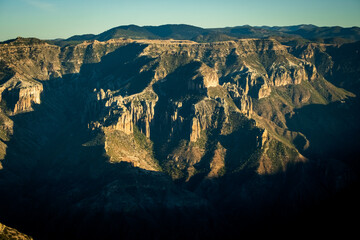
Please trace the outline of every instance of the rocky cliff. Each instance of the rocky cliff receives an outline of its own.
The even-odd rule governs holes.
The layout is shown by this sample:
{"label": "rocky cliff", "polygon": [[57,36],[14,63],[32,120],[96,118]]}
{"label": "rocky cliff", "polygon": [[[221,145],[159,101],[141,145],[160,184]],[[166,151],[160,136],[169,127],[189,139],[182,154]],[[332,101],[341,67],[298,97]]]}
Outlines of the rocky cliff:
{"label": "rocky cliff", "polygon": [[[204,225],[214,220],[204,213],[214,210],[214,216],[228,216],[229,206],[234,206],[234,212],[259,215],[262,210],[267,211],[282,198],[281,202],[295,201],[294,208],[314,199],[320,199],[329,194],[324,188],[336,193],[356,177],[356,164],[349,159],[355,154],[358,144],[354,139],[359,130],[355,123],[359,115],[350,113],[357,104],[356,91],[348,86],[358,86],[337,79],[338,73],[350,69],[348,77],[356,76],[359,80],[359,69],[355,67],[358,58],[357,45],[353,43],[341,45],[314,43],[297,44],[273,39],[245,39],[208,43],[200,43],[184,40],[147,40],[113,39],[102,42],[94,40],[60,47],[35,39],[18,39],[0,44],[0,97],[1,103],[0,122],[1,192],[8,194],[2,199],[4,214],[11,223],[30,226],[30,219],[35,210],[38,221],[45,224],[46,216],[54,210],[58,217],[48,225],[61,224],[68,220],[85,217],[88,221],[75,230],[71,223],[65,224],[66,231],[84,234],[84,229],[95,224],[98,215],[105,225],[97,225],[95,237],[101,235],[101,228],[116,232],[116,224],[111,223],[113,218],[130,225],[132,220],[161,222],[162,216],[173,221],[168,223],[173,227],[178,223],[172,219],[173,211],[185,222],[194,216],[189,212],[197,212],[206,219]],[[27,209],[35,200],[39,202],[34,209],[24,213],[23,220],[16,221],[21,214],[16,208]],[[337,139],[349,135],[344,161],[340,153],[344,146]],[[351,57],[347,65],[339,55],[345,49]],[[324,143],[327,138],[332,139],[333,145]],[[66,205],[66,210],[60,214],[58,209]],[[44,199],[47,192],[51,203]],[[314,181],[318,184],[307,184]]]}

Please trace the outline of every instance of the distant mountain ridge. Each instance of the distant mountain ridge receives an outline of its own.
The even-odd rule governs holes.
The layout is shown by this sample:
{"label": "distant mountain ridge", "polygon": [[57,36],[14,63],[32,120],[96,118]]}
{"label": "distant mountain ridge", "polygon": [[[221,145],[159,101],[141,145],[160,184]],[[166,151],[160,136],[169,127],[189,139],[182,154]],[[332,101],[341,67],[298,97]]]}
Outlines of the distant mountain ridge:
{"label": "distant mountain ridge", "polygon": [[217,28],[204,28],[183,24],[166,24],[168,25],[152,26],[147,26],[127,25],[115,27],[97,35],[93,34],[76,35],[64,40],[65,42],[74,41],[81,41],[92,40],[105,41],[118,38],[149,39],[164,39],[187,40],[191,40],[209,42],[228,40],[235,38],[255,38],[278,37],[289,37],[302,38],[311,40],[315,39],[342,38],[354,41],[360,40],[360,28],[358,27],[345,28],[336,26],[332,27],[320,27],[312,25],[277,26],[270,27],[268,26],[252,26],[246,25],[233,27]]}

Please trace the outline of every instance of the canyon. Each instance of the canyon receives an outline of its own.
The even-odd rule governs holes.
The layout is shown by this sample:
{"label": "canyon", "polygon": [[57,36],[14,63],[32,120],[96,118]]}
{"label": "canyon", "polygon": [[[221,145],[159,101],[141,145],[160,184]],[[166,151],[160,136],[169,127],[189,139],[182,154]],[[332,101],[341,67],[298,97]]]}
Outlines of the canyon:
{"label": "canyon", "polygon": [[116,236],[130,239],[148,234],[149,238],[167,238],[172,231],[178,234],[174,239],[211,237],[253,232],[261,225],[270,233],[278,231],[275,225],[282,224],[293,231],[297,226],[289,224],[289,218],[299,224],[307,214],[312,212],[320,219],[331,225],[330,215],[344,217],[338,209],[326,210],[334,203],[344,208],[352,206],[346,197],[352,198],[359,176],[359,106],[360,81],[359,54],[360,42],[354,40],[342,43],[318,41],[299,41],[292,37],[240,38],[206,42],[196,41],[200,37],[187,39],[115,38],[80,39],[78,35],[75,41],[46,41],[33,38],[19,38],[0,43],[0,221],[37,239],[112,239]]}

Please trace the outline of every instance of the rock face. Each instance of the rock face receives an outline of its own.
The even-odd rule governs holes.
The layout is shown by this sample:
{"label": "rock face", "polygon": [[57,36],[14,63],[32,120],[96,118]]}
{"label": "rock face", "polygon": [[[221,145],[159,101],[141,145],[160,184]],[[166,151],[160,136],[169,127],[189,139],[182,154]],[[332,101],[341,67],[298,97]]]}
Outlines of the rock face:
{"label": "rock face", "polygon": [[201,91],[199,90],[210,88],[208,87],[213,87],[218,86],[219,82],[217,74],[215,70],[209,67],[204,64],[201,64],[201,66],[197,71],[196,75],[188,82],[188,90],[196,90]]}
{"label": "rock face", "polygon": [[140,131],[144,133],[146,137],[150,138],[150,129],[151,123],[154,117],[154,110],[156,103],[157,99],[135,99],[131,97],[131,98],[116,101],[117,107],[122,114],[119,116],[114,129],[122,131],[127,134],[133,134],[135,125],[140,127]]}
{"label": "rock face", "polygon": [[6,102],[7,108],[13,113],[11,114],[16,114],[20,112],[25,112],[34,110],[32,109],[33,104],[40,104],[41,100],[40,96],[43,90],[42,84],[34,80],[27,81],[22,79],[20,75],[17,74],[9,80],[6,84],[4,84],[0,90],[1,94],[1,100]]}
{"label": "rock face", "polygon": [[[260,211],[270,216],[283,204],[290,210],[315,199],[320,199],[331,189],[336,192],[357,176],[351,169],[357,169],[353,161],[341,159],[341,151],[346,151],[346,159],[358,152],[358,141],[353,141],[360,128],[355,124],[360,117],[350,111],[358,106],[358,101],[351,89],[360,81],[338,81],[338,70],[348,79],[359,79],[357,44],[340,46],[318,43],[295,44],[275,39],[245,39],[208,43],[198,43],[191,41],[114,39],[102,42],[86,41],[61,47],[35,39],[18,39],[0,44],[0,195],[0,212],[11,222],[34,230],[44,240],[50,235],[41,235],[40,226],[64,226],[64,232],[58,239],[66,239],[69,232],[83,236],[88,228],[95,225],[93,237],[111,239],[112,234],[138,234],[147,230],[142,222],[173,228],[182,221],[191,234],[194,226],[205,229],[212,224],[231,226],[228,216],[240,215],[261,217]],[[338,140],[350,135],[346,149]],[[348,50],[349,62],[340,56]],[[47,223],[49,212],[57,216]],[[73,223],[79,219],[87,219],[79,225]],[[197,224],[186,224],[194,218]],[[140,232],[134,225],[145,227]],[[330,138],[334,144],[324,143]],[[102,235],[105,228],[109,236]]]}
{"label": "rock face", "polygon": [[215,117],[216,111],[216,110],[222,106],[215,101],[207,100],[203,100],[193,105],[194,116],[191,122],[191,127],[190,140],[191,142],[195,142],[200,138],[201,134],[201,132],[211,128],[215,127],[217,127],[213,125],[218,123],[214,123],[213,121]]}

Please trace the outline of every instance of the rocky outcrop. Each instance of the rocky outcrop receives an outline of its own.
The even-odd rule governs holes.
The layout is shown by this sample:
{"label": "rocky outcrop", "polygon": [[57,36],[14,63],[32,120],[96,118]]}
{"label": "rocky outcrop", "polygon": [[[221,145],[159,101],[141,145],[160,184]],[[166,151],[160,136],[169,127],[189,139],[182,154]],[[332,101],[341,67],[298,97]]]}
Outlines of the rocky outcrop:
{"label": "rocky outcrop", "polygon": [[0,239],[7,240],[13,239],[20,240],[32,240],[33,238],[26,235],[20,232],[13,228],[8,227],[0,223]]}
{"label": "rocky outcrop", "polygon": [[308,79],[306,72],[304,68],[297,68],[286,69],[283,65],[277,66],[272,65],[269,71],[270,76],[269,77],[269,78],[272,84],[273,85],[278,87],[279,86],[283,86],[291,84],[299,84],[303,81]]}
{"label": "rocky outcrop", "polygon": [[114,164],[116,163],[125,162],[131,164],[132,166],[150,171],[161,171],[161,166],[160,168],[158,161],[154,157],[151,151],[152,145],[151,141],[135,127],[131,135],[126,134],[123,130],[118,130],[108,127],[104,127],[103,131],[105,135],[105,141],[104,146],[106,153],[109,158],[109,162]]}
{"label": "rocky outcrop", "polygon": [[194,110],[193,116],[194,116],[191,121],[191,125],[190,140],[191,142],[195,142],[200,138],[201,134],[201,132],[207,129],[214,128],[216,128],[216,122],[214,122],[214,114],[216,114],[216,109],[220,107],[220,105],[215,101],[208,99],[206,99],[199,102],[193,106],[193,112]]}
{"label": "rocky outcrop", "polygon": [[4,101],[6,105],[8,111],[12,114],[16,114],[22,112],[33,111],[33,104],[40,104],[41,100],[40,96],[43,90],[42,84],[34,80],[29,80],[23,79],[23,77],[17,74],[0,87],[0,101]]}
{"label": "rocky outcrop", "polygon": [[191,126],[190,141],[192,142],[196,142],[199,137],[200,139],[201,131],[203,130],[198,119],[198,118],[195,117],[192,119]]}
{"label": "rocky outcrop", "polygon": [[201,90],[206,89],[210,87],[213,87],[218,86],[219,82],[218,76],[215,70],[206,65],[207,64],[202,63],[200,67],[196,72],[196,73],[188,82],[188,90]]}
{"label": "rocky outcrop", "polygon": [[29,111],[33,110],[32,107],[33,104],[41,104],[40,95],[42,91],[43,90],[42,85],[39,84],[34,86],[28,87],[30,86],[21,87],[19,93],[19,100],[16,104],[13,111],[15,113]]}
{"label": "rocky outcrop", "polygon": [[67,46],[61,49],[61,51],[58,56],[59,60],[62,64],[61,73],[64,74],[75,74],[80,72],[84,64],[91,64],[100,62],[102,57],[110,53],[123,46],[132,42],[131,40],[115,39],[105,42],[100,42],[96,40],[92,41],[85,41],[79,44],[72,46]]}
{"label": "rocky outcrop", "polygon": [[[115,129],[123,132],[127,134],[131,134],[134,132],[134,128],[138,127],[140,131],[146,135],[146,137],[150,138],[150,129],[155,112],[154,109],[157,101],[157,97],[155,93],[151,91],[150,92],[138,95],[124,98],[120,96],[114,98],[110,98],[105,105],[112,106],[108,116],[104,122],[107,126],[111,126]],[[117,119],[114,121],[113,119]]]}
{"label": "rocky outcrop", "polygon": [[120,108],[123,113],[119,117],[114,129],[122,131],[127,134],[131,134],[134,130],[134,126],[138,124],[140,125],[140,128],[149,139],[150,135],[150,127],[154,114],[154,106],[155,106],[154,102],[148,102],[142,101],[144,102],[139,102],[139,106],[135,103],[131,102],[127,108],[125,105],[121,106],[120,104]]}
{"label": "rocky outcrop", "polygon": [[[156,94],[150,89],[140,94],[126,97],[118,96],[114,96],[109,89],[105,92],[102,88],[98,91],[95,89],[93,101],[87,108],[86,112],[93,112],[94,108],[103,110],[97,110],[103,117],[102,121],[91,122],[92,130],[99,129],[104,132],[105,136],[104,148],[112,163],[127,162],[136,167],[151,171],[159,171],[161,168],[152,153],[152,143],[149,139],[151,136],[151,127],[155,112],[155,106],[158,99]],[[96,116],[96,114],[87,113],[90,115]]]}
{"label": "rocky outcrop", "polygon": [[213,178],[220,177],[224,175],[226,170],[225,169],[225,160],[226,152],[227,150],[219,143],[217,143],[216,149],[214,152],[214,154],[210,164],[210,169],[211,169],[207,176],[209,178]]}
{"label": "rocky outcrop", "polygon": [[46,43],[37,39],[33,39],[17,38],[16,40],[0,45],[0,61],[4,62],[12,69],[24,79],[28,79],[47,80],[51,78],[62,77],[62,65],[60,60],[59,55],[61,51],[60,47]]}
{"label": "rocky outcrop", "polygon": [[100,63],[102,57],[114,51],[120,47],[133,42],[130,40],[126,40],[120,39],[103,42],[96,41],[86,42],[76,45],[72,45],[61,48],[58,46],[49,44],[43,41],[36,39],[18,38],[12,41],[0,45],[0,61],[4,62],[18,74],[27,79],[46,80],[63,77],[63,75],[79,73],[84,64]]}

